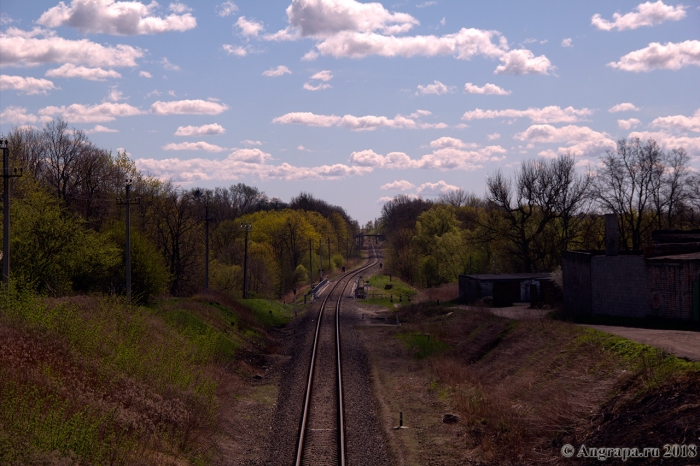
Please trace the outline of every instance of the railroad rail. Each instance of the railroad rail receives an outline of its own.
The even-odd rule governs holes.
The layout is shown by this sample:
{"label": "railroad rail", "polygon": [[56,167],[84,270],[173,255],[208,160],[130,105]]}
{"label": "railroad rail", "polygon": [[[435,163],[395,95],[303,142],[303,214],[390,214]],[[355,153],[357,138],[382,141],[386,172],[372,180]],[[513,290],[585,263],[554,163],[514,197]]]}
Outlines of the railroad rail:
{"label": "railroad rail", "polygon": [[[355,276],[377,264],[379,259],[373,259],[370,263],[343,275],[337,280],[322,302],[318,316],[307,380],[306,391],[299,433],[295,466],[332,464],[345,465],[345,441],[342,373],[339,318],[342,298],[347,286]],[[324,310],[333,293],[339,288],[335,305],[335,324],[324,320]],[[376,258],[376,253],[372,247],[372,253]]]}

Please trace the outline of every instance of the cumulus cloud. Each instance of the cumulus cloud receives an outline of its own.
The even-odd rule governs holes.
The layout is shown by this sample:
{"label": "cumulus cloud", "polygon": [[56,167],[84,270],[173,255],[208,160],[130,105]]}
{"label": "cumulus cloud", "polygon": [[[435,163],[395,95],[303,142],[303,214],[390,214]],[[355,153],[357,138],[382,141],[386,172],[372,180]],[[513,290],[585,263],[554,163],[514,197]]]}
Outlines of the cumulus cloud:
{"label": "cumulus cloud", "polygon": [[244,36],[249,37],[254,37],[264,30],[264,27],[262,23],[251,20],[247,20],[245,16],[240,16],[235,24],[238,26]]}
{"label": "cumulus cloud", "polygon": [[196,151],[219,152],[224,151],[227,149],[222,147],[204,142],[200,141],[198,142],[190,142],[174,143],[170,143],[162,147],[163,150],[168,151]]}
{"label": "cumulus cloud", "polygon": [[595,14],[592,18],[591,25],[600,30],[609,31],[613,29],[624,30],[630,30],[645,26],[653,26],[666,21],[677,21],[685,18],[686,14],[685,10],[687,7],[683,5],[672,6],[665,4],[660,0],[654,3],[648,2],[640,4],[635,8],[636,12],[632,12],[622,15],[618,13],[613,13],[613,21],[609,21],[602,18],[600,14]]}
{"label": "cumulus cloud", "polygon": [[118,130],[110,128],[100,125],[95,125],[95,127],[91,129],[86,130],[85,132],[86,134],[101,133],[115,133],[119,132]]}
{"label": "cumulus cloud", "polygon": [[291,74],[291,72],[288,67],[281,65],[275,68],[271,68],[267,70],[262,73],[263,76],[272,77],[277,77],[282,76],[285,74]]}
{"label": "cumulus cloud", "polygon": [[216,9],[217,14],[221,17],[226,17],[231,15],[238,11],[238,7],[231,1],[227,1],[217,6]]}
{"label": "cumulus cloud", "polygon": [[455,91],[455,87],[448,87],[436,79],[433,84],[425,85],[427,86],[419,85],[417,86],[418,90],[415,94],[424,94],[422,95],[431,94],[439,95],[444,94],[451,93]]}
{"label": "cumulus cloud", "polygon": [[316,73],[310,77],[310,79],[319,80],[326,82],[332,80],[333,76],[332,72],[328,70],[323,70],[321,71]]}
{"label": "cumulus cloud", "polygon": [[494,84],[488,83],[481,87],[478,86],[471,83],[466,83],[464,89],[464,93],[475,94],[503,95],[510,95],[512,91],[507,91],[498,86]]}
{"label": "cumulus cloud", "polygon": [[558,128],[547,124],[541,124],[537,125],[533,125],[523,132],[515,134],[514,139],[524,141],[531,143],[565,143],[570,145],[567,147],[559,147],[557,153],[562,154],[569,152],[573,155],[578,157],[597,156],[609,149],[615,150],[616,146],[615,141],[606,133],[602,133],[595,131],[588,127],[570,125]]}
{"label": "cumulus cloud", "polygon": [[628,130],[637,126],[642,123],[641,122],[641,121],[637,119],[633,118],[625,120],[621,119],[617,120],[618,126],[619,128],[623,129]]}
{"label": "cumulus cloud", "polygon": [[478,119],[509,118],[517,118],[526,117],[537,123],[567,123],[576,122],[588,116],[592,115],[593,111],[587,108],[577,109],[570,106],[563,109],[558,106],[548,106],[541,108],[529,108],[525,110],[508,109],[502,110],[483,110],[478,108],[472,111],[468,111],[463,114],[462,119],[467,121]]}
{"label": "cumulus cloud", "polygon": [[151,78],[152,78],[152,76],[149,72],[145,71],[140,71],[139,74],[140,77]]}
{"label": "cumulus cloud", "polygon": [[563,47],[573,47],[572,40],[572,38],[566,38],[562,40],[561,45]]}
{"label": "cumulus cloud", "polygon": [[[128,35],[155,34],[172,31],[185,31],[196,27],[196,20],[190,13],[179,14],[175,12],[165,17],[155,16],[155,12],[158,8],[158,2],[153,2],[147,5],[134,1],[127,2],[110,0],[73,0],[69,6],[62,2],[43,13],[36,23],[52,28],[67,26],[75,28],[84,33],[97,33],[117,35]],[[178,4],[173,8],[181,13],[186,5]]]}
{"label": "cumulus cloud", "polygon": [[430,142],[430,148],[456,148],[460,149],[465,148],[475,148],[479,146],[474,143],[466,143],[459,139],[450,137],[442,137],[437,139]]}
{"label": "cumulus cloud", "polygon": [[0,123],[6,124],[21,125],[36,123],[42,123],[53,120],[50,116],[45,116],[43,115],[39,116],[28,113],[26,107],[10,106],[0,112]]}
{"label": "cumulus cloud", "polygon": [[307,126],[328,127],[336,126],[358,131],[365,130],[374,130],[380,128],[409,129],[445,128],[447,125],[443,123],[432,124],[419,122],[412,118],[398,115],[393,118],[389,118],[384,116],[373,116],[371,115],[358,117],[351,115],[345,115],[341,117],[334,115],[319,115],[309,112],[292,112],[273,119],[273,123],[286,124],[298,124]]}
{"label": "cumulus cloud", "polygon": [[217,115],[227,110],[229,106],[215,102],[200,100],[182,100],[180,101],[172,101],[168,102],[158,101],[152,104],[151,109],[151,113],[159,115],[201,114],[212,115]]}
{"label": "cumulus cloud", "polygon": [[49,77],[77,78],[95,81],[103,81],[109,78],[115,79],[117,78],[121,78],[121,74],[113,70],[107,70],[100,68],[90,68],[82,66],[76,66],[70,63],[68,63],[58,68],[49,70],[44,74]]}
{"label": "cumulus cloud", "polygon": [[379,188],[382,190],[405,191],[415,188],[415,185],[405,180],[398,180],[393,182],[384,184]]}
{"label": "cumulus cloud", "polygon": [[178,136],[203,136],[225,134],[225,128],[217,123],[199,126],[180,126],[173,135]]}
{"label": "cumulus cloud", "polygon": [[498,133],[493,133],[488,135],[487,136],[488,140],[496,140],[500,138],[502,136]]}
{"label": "cumulus cloud", "polygon": [[628,137],[631,138],[638,138],[642,140],[654,139],[664,150],[670,150],[678,148],[684,148],[692,156],[700,160],[700,137],[677,136],[664,132],[631,132]]}
{"label": "cumulus cloud", "polygon": [[669,129],[676,131],[683,131],[700,132],[700,109],[695,112],[693,116],[689,117],[683,115],[679,115],[663,117],[659,117],[652,121],[651,126]]}
{"label": "cumulus cloud", "polygon": [[700,40],[688,40],[680,43],[668,43],[664,45],[655,42],[650,44],[645,48],[631,52],[624,56],[617,62],[611,62],[606,65],[623,71],[638,72],[647,72],[656,69],[660,69],[677,70],[685,66],[691,65],[700,66]]}
{"label": "cumulus cloud", "polygon": [[626,111],[639,111],[640,109],[633,104],[628,102],[624,103],[621,103],[614,106],[609,109],[608,112],[613,113],[621,112]]}
{"label": "cumulus cloud", "polygon": [[532,51],[525,49],[518,49],[507,52],[498,58],[504,63],[498,66],[494,73],[497,74],[523,75],[528,74],[543,74],[547,75],[554,68],[548,58],[543,55],[535,57]]}
{"label": "cumulus cloud", "polygon": [[34,66],[49,63],[69,63],[77,65],[85,65],[93,67],[131,67],[136,66],[136,59],[142,57],[145,53],[139,48],[121,44],[113,47],[97,44],[86,39],[76,40],[69,40],[56,36],[54,32],[38,28],[31,31],[24,31],[13,27],[0,34],[0,48],[2,52],[3,66]]}
{"label": "cumulus cloud", "polygon": [[436,148],[432,153],[424,155],[419,159],[412,159],[406,154],[402,152],[392,152],[385,155],[378,154],[372,150],[357,151],[352,153],[350,159],[351,164],[358,166],[389,169],[435,169],[443,171],[448,170],[460,170],[471,171],[481,167],[478,163],[482,162],[503,160],[503,156],[498,155],[508,152],[500,146],[489,146],[474,150],[466,150],[453,147],[444,147]]}
{"label": "cumulus cloud", "polygon": [[173,13],[181,14],[185,13],[193,11],[191,10],[193,9],[184,4],[180,3],[171,3],[168,8],[169,10],[175,12]]}
{"label": "cumulus cloud", "polygon": [[174,71],[179,71],[180,69],[181,68],[177,65],[172,63],[165,57],[164,57],[158,62],[164,69]]}
{"label": "cumulus cloud", "polygon": [[424,195],[430,197],[438,196],[442,194],[461,189],[457,186],[448,184],[444,181],[441,180],[436,183],[432,183],[428,182],[421,184],[416,190],[417,194]]}
{"label": "cumulus cloud", "polygon": [[261,141],[255,140],[245,140],[241,141],[242,144],[250,146],[258,146],[262,145]]}
{"label": "cumulus cloud", "polygon": [[257,149],[236,149],[223,160],[215,160],[204,158],[196,158],[184,160],[174,158],[161,160],[151,159],[139,159],[135,161],[139,170],[153,175],[161,179],[170,179],[176,182],[190,182],[206,180],[217,180],[226,181],[235,180],[248,176],[262,179],[301,180],[334,180],[350,176],[360,176],[371,172],[373,168],[365,167],[353,167],[342,164],[324,165],[313,167],[299,167],[286,163],[275,165],[269,163],[272,155]]}
{"label": "cumulus cloud", "polygon": [[119,117],[133,116],[145,113],[136,107],[123,103],[104,102],[104,103],[88,106],[80,104],[74,104],[67,106],[48,106],[39,110],[39,115],[52,117],[59,116],[69,123],[81,123],[104,122],[112,121]]}
{"label": "cumulus cloud", "polygon": [[4,75],[0,75],[0,90],[15,90],[28,95],[43,94],[47,94],[49,91],[58,89],[53,82],[45,79],[31,77],[27,77]]}
{"label": "cumulus cloud", "polygon": [[333,87],[329,84],[321,83],[315,86],[308,82],[303,84],[303,89],[311,91],[317,91],[327,89]]}
{"label": "cumulus cloud", "polygon": [[229,55],[233,55],[239,57],[245,57],[248,53],[248,49],[242,46],[236,46],[228,44],[224,44],[222,47],[224,51],[226,51]]}

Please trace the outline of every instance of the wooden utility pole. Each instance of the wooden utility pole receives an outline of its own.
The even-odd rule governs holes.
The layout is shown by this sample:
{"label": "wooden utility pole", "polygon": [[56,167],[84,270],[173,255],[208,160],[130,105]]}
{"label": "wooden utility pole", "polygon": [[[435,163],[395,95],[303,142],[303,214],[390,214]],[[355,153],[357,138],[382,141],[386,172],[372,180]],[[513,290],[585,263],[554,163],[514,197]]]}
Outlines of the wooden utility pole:
{"label": "wooden utility pole", "polygon": [[4,190],[3,204],[4,210],[3,236],[2,279],[3,283],[6,288],[9,286],[10,266],[10,189],[10,178],[22,176],[22,171],[15,168],[13,173],[10,170],[8,140],[2,140],[0,144],[3,154],[3,168]]}
{"label": "wooden utility pole", "polygon": [[131,304],[131,287],[132,283],[131,278],[131,259],[130,236],[130,204],[140,204],[140,198],[130,199],[130,192],[133,180],[128,178],[125,183],[125,199],[117,198],[118,204],[126,205],[126,218],[125,216],[126,224],[126,290],[127,304]]}
{"label": "wooden utility pole", "polygon": [[248,299],[248,286],[247,263],[248,241],[248,232],[252,230],[252,224],[241,224],[239,227],[245,231],[245,236],[244,259],[244,274],[243,295],[243,299]]}

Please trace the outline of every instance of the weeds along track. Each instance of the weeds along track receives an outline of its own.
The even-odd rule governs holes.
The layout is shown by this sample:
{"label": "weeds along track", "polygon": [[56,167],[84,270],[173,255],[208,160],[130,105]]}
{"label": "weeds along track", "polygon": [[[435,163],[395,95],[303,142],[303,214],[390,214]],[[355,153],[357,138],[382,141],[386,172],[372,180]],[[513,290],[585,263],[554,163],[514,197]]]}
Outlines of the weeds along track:
{"label": "weeds along track", "polygon": [[378,261],[373,247],[372,258],[369,263],[360,268],[342,275],[334,284],[323,300],[318,316],[309,369],[297,445],[295,465],[328,465],[333,464],[342,465],[346,464],[342,373],[339,318],[342,299],[349,283],[359,274],[375,265]]}

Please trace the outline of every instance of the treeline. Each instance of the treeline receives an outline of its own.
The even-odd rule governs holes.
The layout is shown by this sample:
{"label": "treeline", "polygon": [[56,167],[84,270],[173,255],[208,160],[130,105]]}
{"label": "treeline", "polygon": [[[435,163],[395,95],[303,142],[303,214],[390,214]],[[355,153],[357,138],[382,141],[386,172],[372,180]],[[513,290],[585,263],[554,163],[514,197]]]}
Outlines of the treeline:
{"label": "treeline", "polygon": [[39,129],[30,127],[13,128],[7,136],[11,168],[22,169],[24,175],[11,181],[11,277],[18,285],[51,295],[92,292],[123,293],[125,280],[125,205],[118,205],[117,198],[124,198],[126,182],[131,182],[131,198],[140,201],[131,206],[132,288],[134,295],[145,301],[166,292],[176,295],[189,295],[204,285],[205,243],[205,219],[209,218],[210,238],[210,286],[238,296],[242,293],[244,237],[240,224],[253,224],[249,236],[249,296],[279,297],[294,287],[308,283],[310,266],[317,279],[321,253],[327,271],[329,256],[332,268],[342,266],[347,259],[354,234],[359,231],[358,224],[342,209],[303,192],[288,203],[267,196],[257,188],[239,183],[226,188],[204,189],[184,189],[141,173],[124,152],[115,154],[94,145],[82,131],[70,128],[62,119],[55,119]]}
{"label": "treeline", "polygon": [[623,250],[640,250],[651,243],[651,231],[661,229],[700,228],[700,175],[690,170],[688,154],[681,148],[664,152],[654,140],[621,139],[616,149],[601,156],[598,164],[582,173],[571,154],[554,159],[525,160],[510,178],[499,169],[488,176],[485,196],[480,197],[462,190],[450,192],[433,201],[401,195],[384,205],[377,227],[387,236],[389,246],[386,253],[388,269],[415,284],[431,287],[454,281],[460,273],[549,272],[561,265],[561,252],[568,249],[591,250],[604,249],[604,226],[602,214],[615,212],[619,218],[620,246]]}

